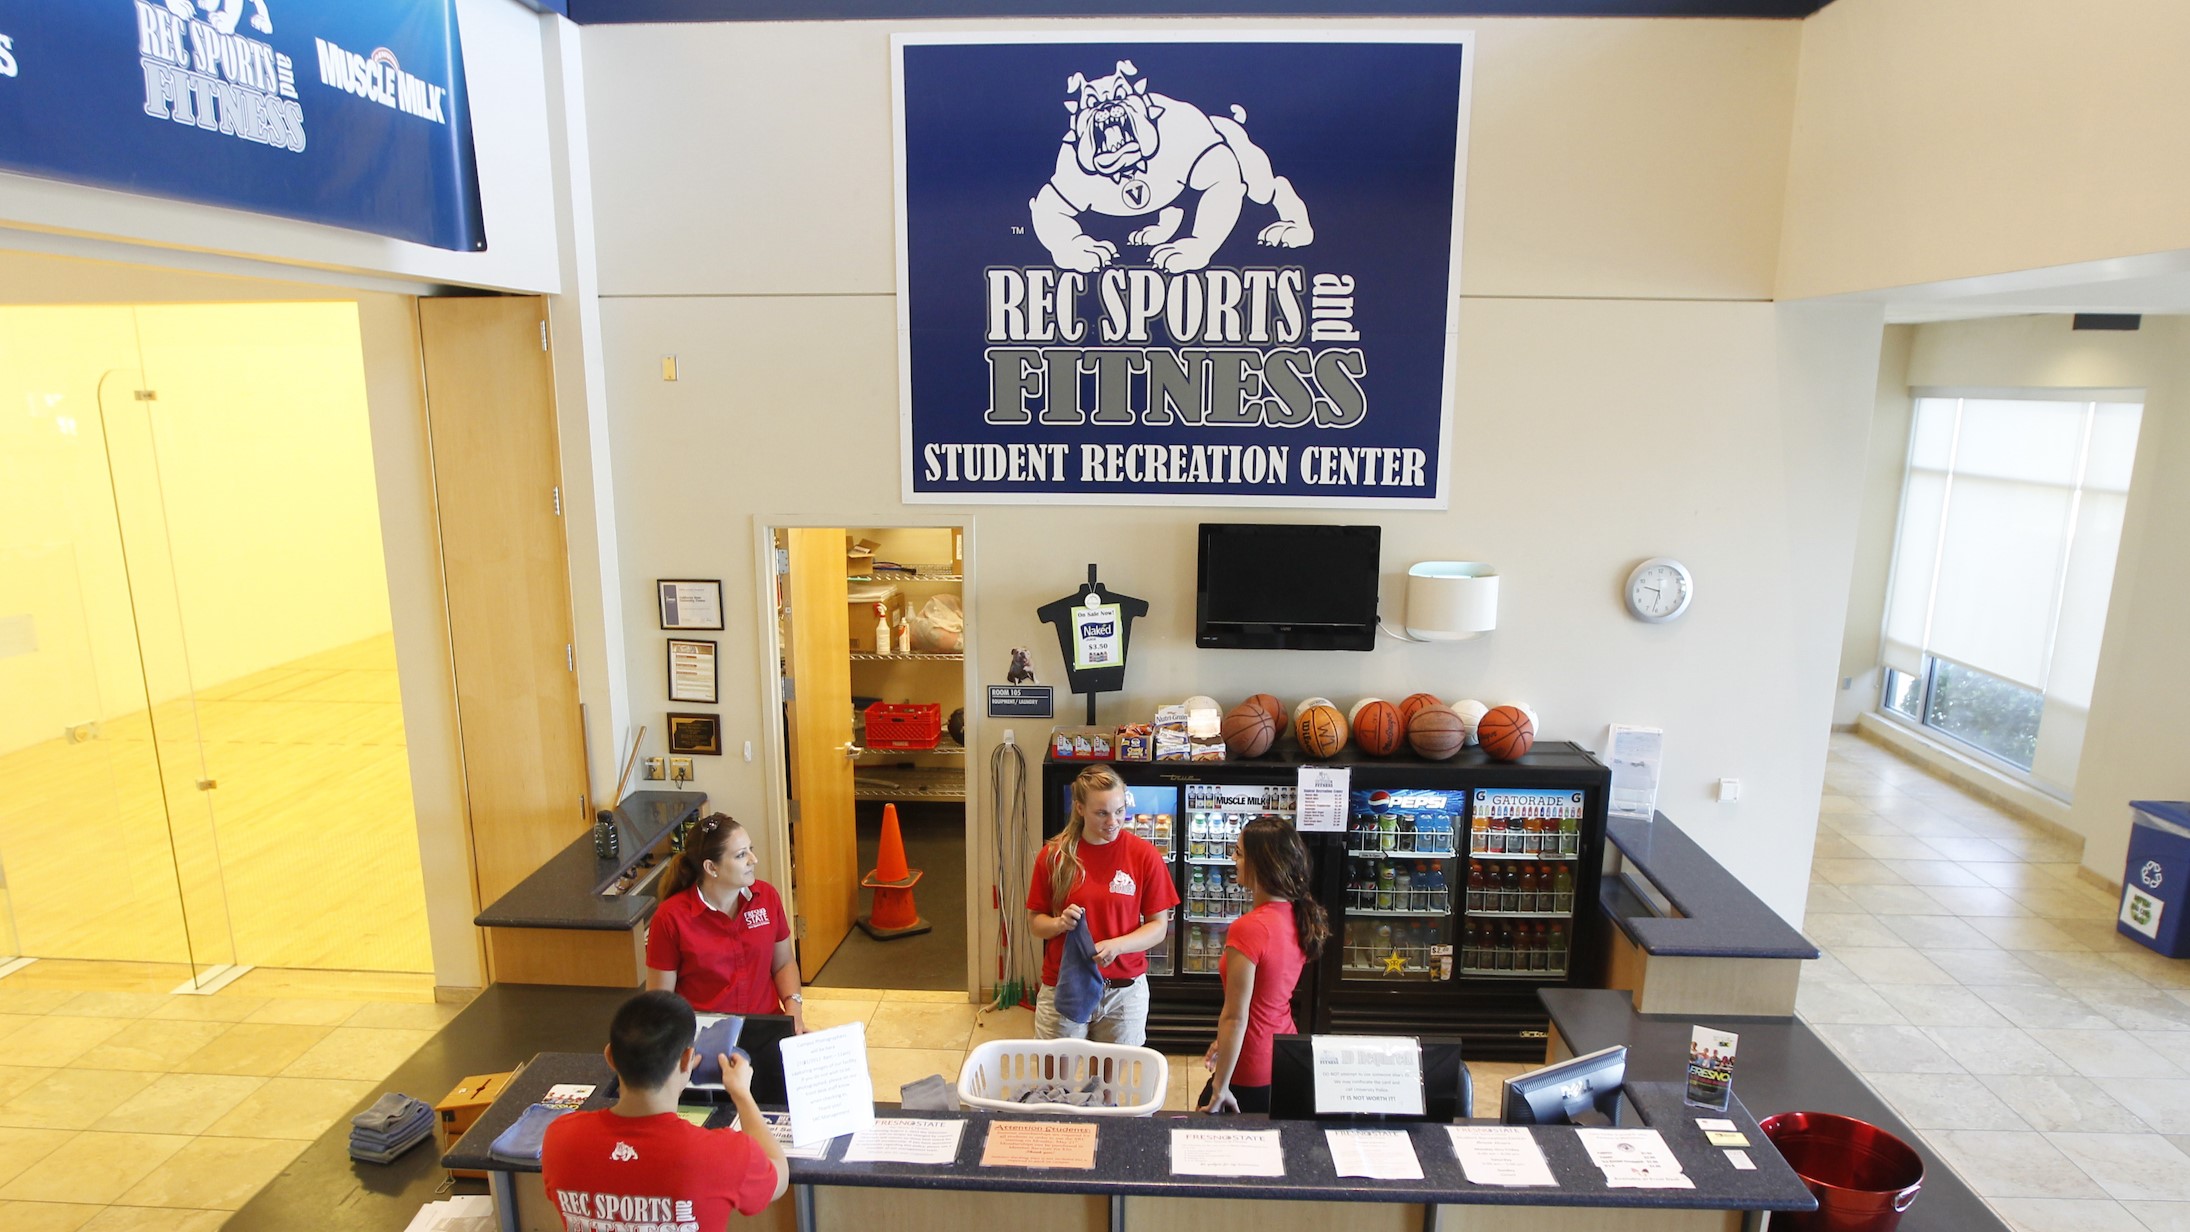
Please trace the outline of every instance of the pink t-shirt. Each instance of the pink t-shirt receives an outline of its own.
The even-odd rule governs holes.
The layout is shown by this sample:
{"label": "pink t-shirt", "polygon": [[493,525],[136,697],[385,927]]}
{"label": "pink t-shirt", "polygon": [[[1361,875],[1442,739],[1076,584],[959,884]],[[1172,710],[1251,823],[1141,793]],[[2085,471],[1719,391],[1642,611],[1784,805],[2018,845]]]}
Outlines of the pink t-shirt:
{"label": "pink t-shirt", "polygon": [[1246,1034],[1231,1079],[1232,1086],[1267,1086],[1271,1081],[1271,1059],[1274,1036],[1296,1031],[1289,1004],[1305,962],[1297,937],[1292,903],[1276,900],[1256,907],[1230,923],[1218,970],[1222,976],[1234,949],[1256,964],[1255,979],[1248,1011]]}

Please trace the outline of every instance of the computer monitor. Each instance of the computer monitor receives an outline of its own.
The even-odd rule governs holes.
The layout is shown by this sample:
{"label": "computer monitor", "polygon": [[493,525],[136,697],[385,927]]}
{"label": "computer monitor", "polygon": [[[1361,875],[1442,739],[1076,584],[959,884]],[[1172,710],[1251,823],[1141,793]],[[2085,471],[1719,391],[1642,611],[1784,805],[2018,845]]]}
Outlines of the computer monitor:
{"label": "computer monitor", "polygon": [[1454,1122],[1472,1115],[1472,1082],[1461,1055],[1461,1040],[1445,1038],[1420,1038],[1425,1111],[1420,1117],[1346,1113],[1321,1113],[1315,1108],[1312,1036],[1303,1034],[1277,1035],[1272,1042],[1271,1119],[1298,1119]]}
{"label": "computer monitor", "polygon": [[1538,1125],[1571,1124],[1605,1126],[1617,1124],[1627,1053],[1626,1045],[1616,1045],[1518,1075],[1505,1081],[1500,1118],[1504,1125]]}

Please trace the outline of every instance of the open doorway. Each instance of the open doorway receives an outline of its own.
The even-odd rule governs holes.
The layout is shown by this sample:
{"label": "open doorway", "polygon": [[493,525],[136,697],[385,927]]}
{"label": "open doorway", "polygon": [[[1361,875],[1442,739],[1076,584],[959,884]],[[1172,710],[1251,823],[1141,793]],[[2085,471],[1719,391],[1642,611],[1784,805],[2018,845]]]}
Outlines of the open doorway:
{"label": "open doorway", "polygon": [[[773,625],[781,670],[785,795],[803,978],[820,987],[967,991],[969,981],[967,760],[964,744],[967,679],[963,527],[776,527],[769,532],[775,565]],[[874,895],[859,882],[876,869],[886,813],[893,806],[908,866],[922,874],[912,893],[924,931],[882,939],[861,927]]]}

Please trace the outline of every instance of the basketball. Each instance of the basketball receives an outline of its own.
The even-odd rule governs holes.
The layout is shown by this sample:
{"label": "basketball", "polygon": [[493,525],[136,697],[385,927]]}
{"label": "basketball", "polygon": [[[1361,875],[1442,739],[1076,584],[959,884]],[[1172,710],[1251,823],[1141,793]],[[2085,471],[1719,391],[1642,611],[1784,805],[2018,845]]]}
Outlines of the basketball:
{"label": "basketball", "polygon": [[1514,761],[1525,755],[1533,744],[1534,726],[1526,714],[1516,707],[1502,705],[1489,711],[1477,727],[1477,739],[1486,754],[1498,761]]}
{"label": "basketball", "polygon": [[1347,727],[1344,718],[1334,706],[1326,701],[1317,701],[1303,710],[1296,722],[1296,739],[1309,757],[1328,758],[1334,756],[1345,747],[1348,739]]}
{"label": "basketball", "polygon": [[1288,712],[1281,701],[1272,695],[1265,693],[1259,693],[1247,698],[1243,705],[1256,707],[1268,716],[1273,728],[1288,722]]}
{"label": "basketball", "polygon": [[1224,716],[1221,726],[1222,736],[1230,757],[1236,759],[1257,757],[1268,751],[1275,737],[1276,725],[1269,715],[1250,700],[1235,708]]}
{"label": "basketball", "polygon": [[1292,720],[1296,725],[1309,708],[1318,704],[1330,707],[1335,711],[1337,707],[1327,698],[1315,696],[1306,698],[1294,706],[1292,713]]}
{"label": "basketball", "polygon": [[1448,760],[1466,744],[1467,730],[1461,719],[1451,708],[1441,705],[1420,708],[1408,726],[1408,741],[1415,753],[1429,760]]}
{"label": "basketball", "polygon": [[1424,692],[1416,692],[1406,697],[1399,705],[1400,716],[1403,724],[1407,725],[1410,731],[1414,718],[1426,708],[1444,705],[1441,699],[1432,694]]}
{"label": "basketball", "polygon": [[1405,730],[1398,707],[1382,699],[1370,698],[1358,704],[1351,719],[1352,739],[1367,754],[1378,757],[1389,756],[1400,748],[1405,738]]}
{"label": "basketball", "polygon": [[1465,699],[1451,704],[1451,708],[1461,720],[1466,733],[1466,745],[1473,746],[1478,743],[1477,730],[1488,709],[1483,703],[1472,699]]}

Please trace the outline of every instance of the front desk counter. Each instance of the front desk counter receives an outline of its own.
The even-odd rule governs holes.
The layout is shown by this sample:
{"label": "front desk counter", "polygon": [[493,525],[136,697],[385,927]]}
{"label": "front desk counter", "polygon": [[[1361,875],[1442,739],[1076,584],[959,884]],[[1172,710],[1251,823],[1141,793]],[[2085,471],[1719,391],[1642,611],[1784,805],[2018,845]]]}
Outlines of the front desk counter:
{"label": "front desk counter", "polygon": [[[828,1160],[791,1160],[791,1193],[762,1216],[735,1227],[960,1232],[983,1226],[1050,1232],[1191,1229],[1195,1232],[1327,1232],[1334,1227],[1367,1232],[1581,1232],[1732,1232],[1761,1225],[1760,1212],[1813,1210],[1815,1200],[1767,1143],[1739,1102],[1723,1114],[1685,1108],[1672,1084],[1633,1084],[1629,1096],[1678,1157],[1693,1189],[1610,1189],[1569,1127],[1533,1130],[1559,1185],[1555,1190],[1479,1187],[1466,1180],[1442,1125],[1407,1125],[1425,1176],[1422,1181],[1381,1181],[1336,1177],[1321,1123],[1171,1113],[1148,1118],[1081,1118],[1098,1126],[1096,1165],[1091,1172],[982,1167],[986,1125],[1004,1115],[982,1112],[905,1114],[883,1107],[877,1114],[947,1117],[968,1121],[953,1164],[843,1163],[846,1138],[831,1143]],[[557,1083],[591,1083],[605,1091],[610,1074],[600,1054],[542,1053],[526,1066],[501,1097],[443,1159],[444,1166],[488,1170],[502,1227],[509,1232],[559,1232],[562,1224],[540,1183],[537,1166],[518,1168],[493,1160],[488,1145],[529,1105]],[[1169,1165],[1169,1133],[1174,1127],[1278,1129],[1289,1173],[1283,1178],[1173,1177]],[[1746,1135],[1754,1170],[1737,1170],[1723,1150],[1709,1146],[1694,1120],[1724,1115]],[[729,1124],[734,1113],[726,1105],[712,1112],[709,1127]],[[586,1107],[607,1105],[598,1091]]]}

